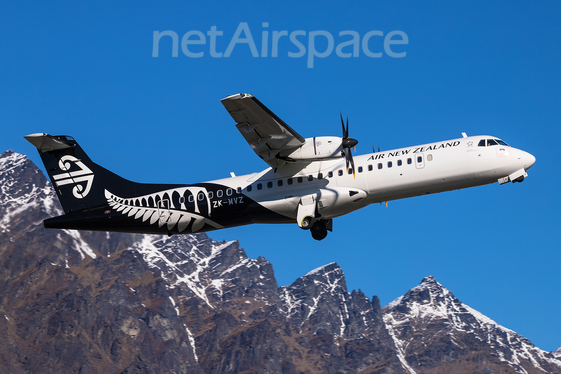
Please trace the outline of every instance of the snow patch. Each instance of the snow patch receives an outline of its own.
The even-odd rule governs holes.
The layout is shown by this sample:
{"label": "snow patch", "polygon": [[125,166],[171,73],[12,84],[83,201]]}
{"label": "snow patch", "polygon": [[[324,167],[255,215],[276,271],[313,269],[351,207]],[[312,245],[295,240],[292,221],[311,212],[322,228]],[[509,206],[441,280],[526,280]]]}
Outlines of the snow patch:
{"label": "snow patch", "polygon": [[193,333],[189,330],[185,324],[184,326],[188,335],[188,338],[193,351],[193,354],[195,358],[196,362],[200,361],[198,359],[198,357],[196,351],[195,341]]}
{"label": "snow patch", "polygon": [[324,265],[312,270],[303,276],[305,277],[319,273],[324,271],[324,269],[336,263],[334,262]]}
{"label": "snow patch", "polygon": [[66,233],[73,241],[72,248],[79,252],[81,254],[81,258],[84,259],[86,255],[94,259],[97,257],[92,248],[85,242],[78,230],[69,230],[65,229],[61,231]]}

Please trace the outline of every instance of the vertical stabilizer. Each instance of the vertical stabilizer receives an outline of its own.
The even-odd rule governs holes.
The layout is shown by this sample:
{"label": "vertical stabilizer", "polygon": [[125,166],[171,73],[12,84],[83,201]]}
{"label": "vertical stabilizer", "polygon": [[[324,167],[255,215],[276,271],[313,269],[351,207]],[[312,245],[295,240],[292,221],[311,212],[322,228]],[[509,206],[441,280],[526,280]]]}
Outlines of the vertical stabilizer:
{"label": "vertical stabilizer", "polygon": [[46,134],[33,134],[23,137],[34,145],[38,150],[50,179],[66,214],[107,205],[107,201],[104,194],[104,190],[108,185],[129,189],[134,189],[135,183],[126,180],[92,162],[75,140],[69,136],[54,136]]}

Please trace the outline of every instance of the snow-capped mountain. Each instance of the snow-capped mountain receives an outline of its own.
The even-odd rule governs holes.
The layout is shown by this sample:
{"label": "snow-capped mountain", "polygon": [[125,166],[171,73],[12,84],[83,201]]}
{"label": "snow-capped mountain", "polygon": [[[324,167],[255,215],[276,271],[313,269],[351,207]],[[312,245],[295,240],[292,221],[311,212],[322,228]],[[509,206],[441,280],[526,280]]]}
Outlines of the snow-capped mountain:
{"label": "snow-capped mountain", "polygon": [[272,266],[265,258],[249,259],[237,241],[215,242],[204,233],[169,237],[164,236],[44,229],[42,219],[63,213],[52,187],[35,165],[23,155],[9,151],[0,155],[0,290],[0,372],[13,373],[42,372],[223,373],[432,373],[495,372],[508,373],[561,372],[558,359],[534,347],[526,339],[502,327],[461,303],[447,290],[430,277],[382,310],[377,296],[369,299],[360,290],[348,292],[343,271],[335,262],[311,271],[288,286],[278,287]]}
{"label": "snow-capped mountain", "polygon": [[331,263],[313,270],[297,280],[291,285],[280,288],[280,295],[282,303],[282,310],[293,326],[300,331],[305,330],[313,334],[325,333],[346,339],[364,338],[375,333],[380,333],[380,328],[383,324],[382,316],[379,312],[379,302],[376,296],[372,302],[359,290],[348,293],[346,285],[345,276],[341,268],[335,263]]}
{"label": "snow-capped mountain", "polygon": [[[12,151],[8,151],[0,155],[0,230],[1,233],[7,230],[9,225],[10,230],[17,229],[19,224],[17,220],[19,217],[32,218],[40,220],[49,216],[63,214],[58,201],[52,192],[50,185],[36,166],[26,157]],[[27,183],[20,183],[23,179]]]}
{"label": "snow-capped mountain", "polygon": [[448,372],[451,362],[460,365],[465,372],[480,372],[498,370],[506,366],[510,367],[512,372],[521,373],[561,373],[561,362],[552,355],[534,346],[529,340],[510,330],[499,325],[492,320],[464,304],[431,276],[423,279],[419,285],[389,304],[383,309],[384,319],[398,349],[400,357],[411,373]]}

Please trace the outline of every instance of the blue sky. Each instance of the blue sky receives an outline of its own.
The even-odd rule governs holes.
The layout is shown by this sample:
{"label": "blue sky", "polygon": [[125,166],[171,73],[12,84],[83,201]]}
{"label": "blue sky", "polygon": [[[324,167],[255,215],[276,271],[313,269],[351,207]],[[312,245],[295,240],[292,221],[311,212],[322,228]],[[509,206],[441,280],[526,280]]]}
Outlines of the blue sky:
{"label": "blue sky", "polygon": [[[239,240],[250,257],[263,256],[273,263],[279,285],[287,285],[314,268],[335,261],[344,269],[349,289],[361,289],[369,296],[378,295],[384,306],[431,274],[462,301],[549,351],[561,346],[560,251],[559,187],[561,179],[555,153],[560,132],[561,3],[520,1],[421,2],[413,1],[309,1],[259,2],[242,0],[235,2],[140,1],[52,2],[4,1],[0,4],[0,126],[0,149],[28,154],[35,163],[40,163],[35,149],[21,136],[36,132],[73,135],[94,161],[133,181],[164,183],[192,183],[259,171],[267,167],[251,150],[220,103],[221,97],[240,92],[251,92],[304,137],[340,134],[339,110],[349,117],[351,136],[359,140],[356,154],[368,153],[373,145],[389,149],[456,138],[466,131],[469,135],[492,134],[538,158],[525,183],[487,186],[392,202],[388,206],[376,205],[334,220],[334,232],[319,243],[295,225],[255,225],[209,233],[214,240]],[[153,57],[153,32],[169,30],[177,33],[179,40],[190,30],[207,38],[205,44],[187,44],[188,52],[204,54],[199,58],[187,57],[179,45],[177,57],[172,57],[171,37],[161,38],[158,57]],[[224,34],[216,37],[215,52],[224,54],[237,29],[245,22],[252,35],[259,57],[253,57],[248,43],[237,43],[229,57],[212,57],[209,32],[213,26]],[[367,50],[382,57],[369,57],[360,44],[357,57],[343,58],[336,53],[337,46],[351,38],[338,33],[353,30],[360,38],[377,29],[384,35],[371,34]],[[279,39],[277,58],[271,56],[273,31],[305,32],[297,38],[306,50],[301,57],[289,57],[301,51],[287,36]],[[309,33],[326,31],[313,39],[318,55],[328,50],[326,32],[333,36],[334,49],[326,58],[315,57],[310,69]],[[390,44],[391,53],[405,53],[405,57],[391,57],[384,48],[384,37],[393,30],[407,34],[408,44]],[[268,31],[267,58],[261,54],[263,31]],[[354,51],[351,45],[341,50],[344,54]]]}

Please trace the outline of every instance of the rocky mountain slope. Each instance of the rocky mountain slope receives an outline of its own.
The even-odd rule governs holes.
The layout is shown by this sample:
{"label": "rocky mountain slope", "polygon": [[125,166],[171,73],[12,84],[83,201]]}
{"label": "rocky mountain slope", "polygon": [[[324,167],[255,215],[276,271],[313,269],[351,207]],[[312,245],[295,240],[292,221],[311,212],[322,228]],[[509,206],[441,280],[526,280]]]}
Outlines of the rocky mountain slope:
{"label": "rocky mountain slope", "polygon": [[463,303],[433,278],[430,276],[423,279],[419,285],[392,302],[383,309],[386,325],[398,348],[400,357],[411,373],[487,373],[556,373],[561,372],[561,362],[552,354],[535,347],[529,340],[502,326]]}
{"label": "rocky mountain slope", "polygon": [[278,287],[271,264],[265,258],[249,259],[237,242],[216,242],[201,234],[169,237],[63,230],[47,230],[41,225],[44,218],[62,213],[50,184],[36,167],[23,155],[8,151],[0,156],[0,277],[0,373],[66,372],[87,373],[271,373],[538,373],[561,373],[561,361],[531,345],[526,339],[496,324],[463,304],[432,278],[426,278],[420,285],[382,310],[376,296],[371,300],[360,291],[348,291],[342,269],[334,263],[315,269],[288,286]]}

